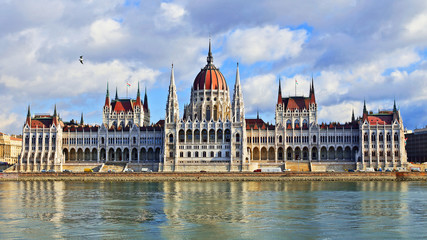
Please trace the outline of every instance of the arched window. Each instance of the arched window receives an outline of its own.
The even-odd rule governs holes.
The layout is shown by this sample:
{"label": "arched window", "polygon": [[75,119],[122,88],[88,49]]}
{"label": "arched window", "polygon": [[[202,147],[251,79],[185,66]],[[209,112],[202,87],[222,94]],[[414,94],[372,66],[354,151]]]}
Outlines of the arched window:
{"label": "arched window", "polygon": [[279,139],[279,143],[282,143],[283,138],[282,137],[280,134]]}
{"label": "arched window", "polygon": [[394,141],[397,142],[398,140],[398,136],[397,131],[394,135]]}
{"label": "arched window", "polygon": [[205,129],[203,130],[202,131],[202,142],[207,142],[207,130]]}
{"label": "arched window", "polygon": [[217,142],[222,142],[223,136],[222,130],[220,129],[218,129],[217,132]]}
{"label": "arched window", "polygon": [[206,109],[206,119],[208,122],[211,118],[211,111],[209,105]]}
{"label": "arched window", "polygon": [[196,129],[194,132],[194,142],[200,142],[200,131]]}
{"label": "arched window", "polygon": [[187,130],[186,135],[186,141],[188,142],[192,142],[192,132],[189,128],[189,130]]}
{"label": "arched window", "polygon": [[387,133],[387,138],[386,138],[389,143],[391,140],[391,134],[389,133]]}
{"label": "arched window", "polygon": [[218,152],[218,157],[222,157],[222,153],[220,152]]}
{"label": "arched window", "polygon": [[183,157],[184,155],[184,153],[182,152],[180,152],[180,157]]}
{"label": "arched window", "polygon": [[195,152],[195,157],[198,158],[199,156],[199,152]]}
{"label": "arched window", "polygon": [[191,152],[189,150],[187,153],[187,157],[191,158],[189,157],[191,157]]}
{"label": "arched window", "polygon": [[173,134],[170,134],[169,137],[169,143],[173,143],[174,139],[173,138]]}
{"label": "arched window", "polygon": [[298,119],[296,119],[294,123],[294,125],[295,129],[299,129],[300,127],[300,123]]}
{"label": "arched window", "polygon": [[225,132],[225,142],[230,142],[231,134],[230,130],[228,129],[226,129]]}
{"label": "arched window", "polygon": [[209,142],[215,142],[215,130],[211,129],[209,132]]}
{"label": "arched window", "polygon": [[204,157],[206,157],[206,152],[203,152],[202,155]]}
{"label": "arched window", "polygon": [[313,135],[313,139],[312,137],[313,141],[313,143],[316,143],[316,139],[317,141],[316,136],[317,135]]}
{"label": "arched window", "polygon": [[136,144],[136,137],[133,137],[133,144]]}
{"label": "arched window", "polygon": [[185,137],[184,130],[180,130],[179,133],[179,142],[184,142]]}
{"label": "arched window", "polygon": [[368,135],[366,132],[364,135],[364,142],[368,142]]}
{"label": "arched window", "polygon": [[304,119],[303,122],[303,127],[304,129],[308,128],[308,123],[306,119]]}
{"label": "arched window", "polygon": [[374,142],[376,141],[376,138],[375,133],[372,133],[371,136],[371,141]]}
{"label": "arched window", "polygon": [[384,141],[383,136],[383,135],[381,132],[379,135],[379,141],[382,142]]}
{"label": "arched window", "polygon": [[212,157],[214,157],[214,152],[212,150],[210,153],[210,157],[214,158]]}
{"label": "arched window", "polygon": [[236,141],[237,143],[240,142],[240,136],[238,132],[236,135]]}
{"label": "arched window", "polygon": [[101,137],[101,144],[104,144],[105,139],[103,138],[105,137]]}
{"label": "arched window", "polygon": [[218,115],[217,106],[214,106],[214,110],[213,113],[215,122],[216,121],[218,120]]}
{"label": "arched window", "polygon": [[289,129],[293,128],[292,127],[292,124],[290,120],[287,120],[286,124],[286,128]]}

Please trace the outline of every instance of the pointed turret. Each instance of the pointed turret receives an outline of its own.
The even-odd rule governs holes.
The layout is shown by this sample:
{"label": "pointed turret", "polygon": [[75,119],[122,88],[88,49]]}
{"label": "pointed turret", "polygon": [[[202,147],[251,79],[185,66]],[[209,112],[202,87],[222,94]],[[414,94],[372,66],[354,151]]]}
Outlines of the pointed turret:
{"label": "pointed turret", "polygon": [[352,109],[352,115],[351,122],[355,122],[354,109]]}
{"label": "pointed turret", "polygon": [[235,122],[244,122],[244,105],[243,96],[241,88],[240,81],[239,65],[237,62],[236,76],[234,88],[233,100],[232,105],[233,116],[232,119]]}
{"label": "pointed turret", "polygon": [[397,112],[396,102],[394,98],[394,101],[393,112]]}
{"label": "pointed turret", "polygon": [[166,113],[165,122],[168,123],[174,123],[178,122],[179,118],[179,111],[178,98],[177,98],[175,82],[174,77],[174,70],[173,65],[172,63],[171,72],[170,83],[169,87],[167,103],[166,109]]}
{"label": "pointed turret", "polygon": [[84,125],[83,113],[81,113],[81,116],[80,125]]}
{"label": "pointed turret", "polygon": [[399,120],[399,117],[400,115],[397,109],[396,102],[394,99],[393,114],[393,120]]}
{"label": "pointed turret", "polygon": [[145,110],[148,110],[148,100],[147,93],[147,89],[145,86],[144,104],[143,102],[143,105]]}
{"label": "pointed turret", "polygon": [[26,124],[29,124],[27,125],[31,126],[31,116],[30,109],[30,105],[28,105],[28,109],[27,113]]}
{"label": "pointed turret", "polygon": [[138,81],[138,85],[137,94],[136,101],[135,105],[137,106],[141,106],[140,90],[140,86]]}
{"label": "pointed turret", "polygon": [[316,102],[315,98],[314,83],[314,79],[312,75],[312,82],[310,88],[310,104],[315,104]]}
{"label": "pointed turret", "polygon": [[209,50],[207,60],[207,64],[209,65],[213,64],[213,58],[211,50],[211,39],[209,39]]}
{"label": "pointed turret", "polygon": [[53,122],[53,123],[56,127],[58,125],[58,121],[59,117],[58,118],[56,105],[55,103],[54,107]]}
{"label": "pointed turret", "polygon": [[281,89],[281,79],[279,76],[279,84],[278,95],[278,99],[277,104],[281,104],[283,103]]}
{"label": "pointed turret", "polygon": [[118,100],[118,90],[116,86],[116,89],[115,100]]}
{"label": "pointed turret", "polygon": [[106,97],[104,106],[109,106],[110,105],[110,101],[109,92],[108,81],[107,84]]}
{"label": "pointed turret", "polygon": [[368,116],[368,112],[366,106],[366,100],[364,100],[363,113],[363,121],[367,120]]}

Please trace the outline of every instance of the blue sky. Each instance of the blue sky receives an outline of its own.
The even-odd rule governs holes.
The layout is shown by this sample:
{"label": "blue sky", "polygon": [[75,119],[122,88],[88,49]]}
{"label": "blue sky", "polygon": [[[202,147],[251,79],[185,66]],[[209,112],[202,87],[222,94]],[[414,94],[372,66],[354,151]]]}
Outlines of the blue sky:
{"label": "blue sky", "polygon": [[[0,109],[0,132],[20,134],[29,104],[33,113],[52,113],[55,103],[63,120],[79,119],[82,112],[86,123],[101,124],[107,81],[112,96],[117,85],[120,97],[126,97],[126,82],[130,81],[129,96],[135,99],[138,81],[142,91],[147,87],[152,123],[164,118],[171,63],[173,62],[181,113],[184,105],[189,102],[190,87],[199,71],[206,64],[209,36],[212,40],[214,64],[222,70],[231,91],[235,80],[236,63],[239,62],[247,118],[255,117],[257,109],[265,121],[274,122],[274,110],[277,97],[278,78],[282,78],[283,96],[295,95],[294,80],[298,79],[297,94],[308,96],[309,83],[313,74],[320,122],[345,122],[350,120],[352,109],[360,116],[365,98],[369,110],[392,109],[394,98],[400,108],[405,127],[409,129],[427,126],[427,27],[427,2],[423,1],[276,1],[191,1],[187,0],[167,1],[82,0],[78,1],[23,0],[19,1],[0,1],[0,97],[3,103]],[[86,64],[81,65],[78,59],[82,54]]]}

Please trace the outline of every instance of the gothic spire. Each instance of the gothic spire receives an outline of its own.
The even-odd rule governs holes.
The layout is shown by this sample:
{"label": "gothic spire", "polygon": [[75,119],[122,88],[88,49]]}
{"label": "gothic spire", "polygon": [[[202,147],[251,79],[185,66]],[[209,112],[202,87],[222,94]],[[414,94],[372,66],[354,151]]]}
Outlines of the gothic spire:
{"label": "gothic spire", "polygon": [[366,101],[364,98],[364,102],[363,111],[365,113],[367,113],[366,105]]}
{"label": "gothic spire", "polygon": [[145,109],[148,110],[148,104],[147,89],[145,85],[145,89],[144,102],[143,104]]}
{"label": "gothic spire", "polygon": [[81,113],[81,117],[80,124],[83,125],[84,125],[83,114],[84,113]]}
{"label": "gothic spire", "polygon": [[244,118],[244,109],[243,96],[240,84],[239,64],[237,62],[236,77],[233,98],[232,107],[233,115],[232,117],[233,121],[237,122],[241,122]]}
{"label": "gothic spire", "polygon": [[30,105],[28,105],[28,108],[27,117],[31,117],[30,110]]}
{"label": "gothic spire", "polygon": [[394,101],[393,112],[397,112],[396,102],[394,98]]}
{"label": "gothic spire", "polygon": [[56,117],[57,116],[57,112],[56,103],[54,107],[54,112],[53,117]]}
{"label": "gothic spire", "polygon": [[209,50],[207,59],[207,63],[208,65],[212,65],[213,63],[213,58],[211,50],[211,39],[209,39]]}
{"label": "gothic spire", "polygon": [[166,115],[165,119],[166,123],[173,123],[178,121],[179,117],[179,111],[178,98],[177,98],[175,82],[174,77],[174,70],[173,65],[172,63],[171,72],[170,83],[169,88],[167,101],[166,108]]}
{"label": "gothic spire", "polygon": [[118,94],[117,85],[116,88],[115,100],[118,100]]}
{"label": "gothic spire", "polygon": [[352,111],[352,115],[351,122],[354,122],[355,121],[354,110],[353,108]]}
{"label": "gothic spire", "polygon": [[29,125],[31,125],[31,116],[30,109],[30,105],[28,105],[28,109],[26,123]]}
{"label": "gothic spire", "polygon": [[278,95],[278,99],[277,104],[282,104],[282,96],[281,93],[282,95],[281,90],[281,79],[279,75],[279,84]]}
{"label": "gothic spire", "polygon": [[109,85],[107,81],[107,84],[106,97],[104,106],[109,106],[110,105],[109,90]]}
{"label": "gothic spire", "polygon": [[138,86],[137,93],[137,97],[140,97],[140,85],[138,80]]}

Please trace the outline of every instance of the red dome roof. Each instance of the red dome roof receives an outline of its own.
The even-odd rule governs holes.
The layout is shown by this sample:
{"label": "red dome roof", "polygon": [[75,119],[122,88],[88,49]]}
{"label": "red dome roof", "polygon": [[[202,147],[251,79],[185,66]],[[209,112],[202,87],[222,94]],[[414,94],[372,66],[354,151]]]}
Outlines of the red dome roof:
{"label": "red dome roof", "polygon": [[193,85],[193,89],[196,90],[226,90],[228,89],[225,78],[224,77],[220,71],[212,64],[207,64],[206,67],[201,70],[195,79]]}
{"label": "red dome roof", "polygon": [[211,50],[211,43],[209,40],[209,50],[207,60],[207,64],[199,73],[196,77],[193,84],[193,89],[196,90],[228,90],[228,88],[224,77],[220,71],[213,64],[213,58]]}

